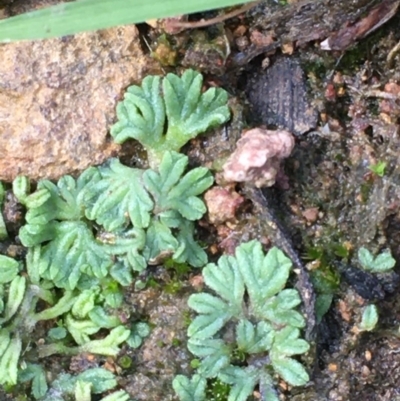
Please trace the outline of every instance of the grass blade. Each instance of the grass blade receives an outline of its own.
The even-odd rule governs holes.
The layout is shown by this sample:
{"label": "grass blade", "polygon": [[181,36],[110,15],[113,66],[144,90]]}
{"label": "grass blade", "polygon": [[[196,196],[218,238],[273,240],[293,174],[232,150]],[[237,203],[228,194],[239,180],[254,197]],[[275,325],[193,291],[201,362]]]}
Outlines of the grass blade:
{"label": "grass blade", "polygon": [[188,1],[176,0],[79,0],[74,2],[64,3],[43,9],[8,18],[0,21],[0,42],[7,42],[21,40],[42,39],[73,34],[83,31],[88,31],[107,28],[113,26],[143,22],[150,19],[170,17],[176,15],[187,14],[245,3],[250,0],[192,0]]}

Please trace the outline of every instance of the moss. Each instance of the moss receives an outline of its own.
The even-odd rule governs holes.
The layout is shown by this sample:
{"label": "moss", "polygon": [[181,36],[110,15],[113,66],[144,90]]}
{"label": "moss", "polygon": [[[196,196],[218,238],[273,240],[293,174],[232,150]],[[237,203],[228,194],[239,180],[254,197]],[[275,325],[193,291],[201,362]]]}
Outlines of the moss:
{"label": "moss", "polygon": [[131,367],[132,365],[132,358],[126,355],[124,355],[118,359],[118,362],[119,366],[123,368],[123,369],[127,369]]}
{"label": "moss", "polygon": [[206,399],[209,401],[227,401],[229,393],[230,387],[228,384],[224,383],[217,379],[211,380],[208,384],[206,391]]}

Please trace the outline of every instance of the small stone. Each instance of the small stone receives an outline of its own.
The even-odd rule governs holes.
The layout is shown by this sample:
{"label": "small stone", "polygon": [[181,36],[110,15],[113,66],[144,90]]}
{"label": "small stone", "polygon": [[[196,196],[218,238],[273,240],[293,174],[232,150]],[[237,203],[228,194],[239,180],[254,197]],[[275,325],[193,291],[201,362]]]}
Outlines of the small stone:
{"label": "small stone", "polygon": [[287,43],[283,43],[281,49],[283,54],[287,54],[289,55],[293,54],[294,50],[294,44],[293,42],[289,42]]}
{"label": "small stone", "polygon": [[336,372],[338,369],[338,365],[335,363],[329,363],[328,368],[328,370],[332,372]]}
{"label": "small stone", "polygon": [[364,377],[368,377],[371,373],[370,369],[365,365],[363,365],[361,369],[362,375]]}
{"label": "small stone", "polygon": [[250,40],[252,44],[258,47],[265,47],[271,45],[275,40],[273,36],[269,34],[264,34],[257,30],[253,30],[250,35]]}
{"label": "small stone", "polygon": [[341,300],[339,300],[338,304],[339,308],[339,312],[343,320],[347,322],[350,322],[351,318],[351,312],[348,305],[345,301]]}
{"label": "small stone", "polygon": [[400,85],[394,82],[389,82],[385,84],[384,89],[385,92],[399,96],[400,94]]}
{"label": "small stone", "polygon": [[198,290],[202,289],[204,284],[204,280],[202,275],[195,275],[189,279],[189,281],[192,287],[193,287],[197,290]]}
{"label": "small stone", "polygon": [[319,213],[319,209],[315,207],[314,207],[306,209],[302,213],[303,217],[310,223],[314,223],[318,218]]}
{"label": "small stone", "polygon": [[332,102],[336,101],[337,96],[336,95],[336,90],[335,86],[331,83],[329,83],[326,85],[325,92],[325,98],[328,102]]}
{"label": "small stone", "polygon": [[233,36],[235,37],[239,37],[245,35],[246,31],[247,33],[248,27],[245,25],[239,25],[233,32]]}
{"label": "small stone", "polygon": [[243,204],[244,198],[234,191],[230,191],[224,188],[220,187],[214,187],[209,190],[205,193],[204,198],[208,211],[208,216],[211,223],[219,225],[227,221],[231,221],[235,219],[235,214],[238,208]]}

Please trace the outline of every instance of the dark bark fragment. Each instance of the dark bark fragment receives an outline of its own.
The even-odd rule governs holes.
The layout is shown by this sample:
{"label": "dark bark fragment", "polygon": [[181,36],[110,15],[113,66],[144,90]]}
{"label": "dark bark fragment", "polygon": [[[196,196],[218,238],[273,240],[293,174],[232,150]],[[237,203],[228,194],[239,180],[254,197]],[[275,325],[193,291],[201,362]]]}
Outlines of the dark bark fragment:
{"label": "dark bark fragment", "polygon": [[387,294],[393,293],[397,288],[400,278],[398,274],[392,271],[392,272],[377,274],[370,273],[356,267],[340,262],[335,262],[335,265],[338,269],[347,283],[351,286],[358,295],[367,300],[383,300]]}
{"label": "dark bark fragment", "polygon": [[[359,0],[349,1],[325,0],[303,0],[283,8],[270,2],[263,2],[251,12],[254,22],[251,28],[260,31],[264,36],[275,38],[274,42],[264,46],[251,45],[246,51],[234,55],[229,63],[231,68],[246,66],[254,57],[264,53],[272,53],[278,48],[287,43],[293,43],[299,48],[312,41],[322,41],[341,31],[351,27],[355,27],[358,35],[354,40],[350,39],[337,46],[340,50],[344,50],[358,39],[364,37],[390,19],[395,13],[398,6],[399,0]],[[332,42],[332,50],[336,45]],[[364,21],[366,15],[368,19]]]}
{"label": "dark bark fragment", "polygon": [[317,126],[318,112],[311,105],[308,99],[306,80],[302,69],[298,61],[292,57],[280,57],[264,72],[258,71],[252,75],[247,84],[246,92],[254,115],[254,119],[265,125],[283,127],[295,135],[301,135]]}
{"label": "dark bark fragment", "polygon": [[370,11],[366,17],[359,20],[355,23],[351,25],[346,25],[338,31],[333,33],[332,35],[321,44],[321,48],[325,50],[336,50],[343,51],[359,40],[363,38],[380,27],[395,15],[399,6],[400,2],[399,0],[384,0],[382,3]]}

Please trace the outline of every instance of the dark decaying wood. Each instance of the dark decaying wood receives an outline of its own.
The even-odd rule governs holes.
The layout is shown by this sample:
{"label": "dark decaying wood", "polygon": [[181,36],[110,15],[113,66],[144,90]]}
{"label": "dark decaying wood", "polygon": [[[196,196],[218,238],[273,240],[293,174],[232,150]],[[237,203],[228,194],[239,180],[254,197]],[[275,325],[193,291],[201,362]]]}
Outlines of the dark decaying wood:
{"label": "dark decaying wood", "polygon": [[335,32],[323,42],[321,44],[321,48],[325,50],[337,50],[342,51],[346,49],[357,41],[363,38],[380,27],[395,15],[400,5],[400,0],[384,0],[367,14],[364,18],[360,19],[356,23],[344,26],[339,31]]}
{"label": "dark decaying wood", "polygon": [[400,280],[400,276],[396,272],[392,271],[380,274],[372,273],[366,271],[346,263],[339,261],[334,262],[335,266],[341,274],[345,281],[352,287],[354,291],[364,299],[372,301],[383,300],[388,295],[396,291]]}
{"label": "dark decaying wood", "polygon": [[290,6],[282,8],[272,2],[263,2],[251,12],[253,21],[252,30],[256,30],[269,40],[265,40],[265,45],[252,44],[245,51],[233,54],[228,64],[232,68],[243,68],[255,57],[264,53],[270,54],[283,45],[289,43],[297,47],[301,47],[312,41],[320,41],[322,49],[343,51],[391,19],[396,13],[400,4],[400,0],[357,0],[349,1],[327,0],[303,0],[294,3]]}
{"label": "dark decaying wood", "polygon": [[246,91],[255,120],[271,128],[276,127],[284,128],[295,135],[301,135],[311,130],[316,127],[318,119],[318,112],[311,106],[311,102],[308,100],[306,79],[303,71],[298,61],[292,57],[279,57],[271,66],[264,71],[257,71],[249,78]]}

